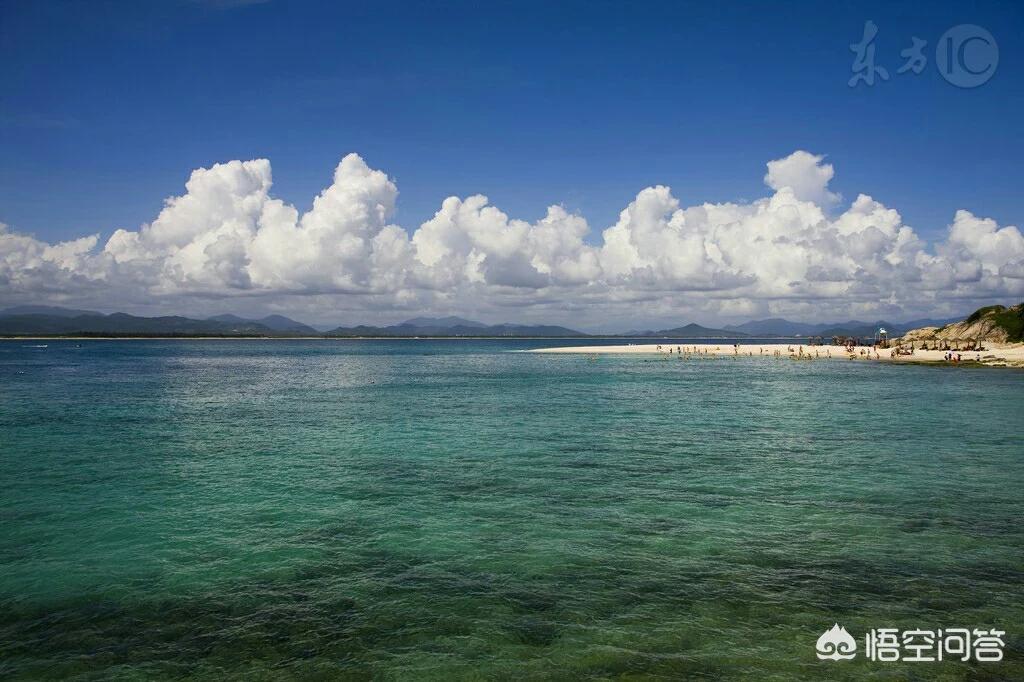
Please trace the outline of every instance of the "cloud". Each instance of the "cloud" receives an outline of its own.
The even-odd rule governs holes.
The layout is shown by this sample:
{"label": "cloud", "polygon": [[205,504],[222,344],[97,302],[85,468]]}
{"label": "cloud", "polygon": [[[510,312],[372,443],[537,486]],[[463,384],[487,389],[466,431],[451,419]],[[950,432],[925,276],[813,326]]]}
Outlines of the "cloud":
{"label": "cloud", "polygon": [[834,175],[833,165],[823,163],[824,155],[814,155],[805,151],[799,150],[784,158],[771,161],[767,164],[768,170],[763,180],[771,189],[780,190],[788,187],[799,200],[814,202],[823,206],[829,206],[839,201],[840,195],[829,192],[827,187]]}
{"label": "cloud", "polygon": [[863,193],[837,214],[839,196],[828,189],[835,170],[821,156],[799,151],[769,164],[765,182],[774,192],[753,202],[681,206],[668,186],[645,187],[596,241],[585,218],[554,205],[535,223],[509,217],[482,195],[445,198],[434,216],[410,232],[392,222],[399,190],[384,172],[372,169],[355,153],[342,158],[331,181],[306,214],[272,196],[272,166],[268,160],[232,161],[192,172],[182,195],[168,199],[158,217],[134,231],[116,230],[102,246],[98,234],[52,245],[0,225],[0,299],[11,302],[72,302],[185,312],[246,305],[322,316],[338,310],[370,317],[411,310],[473,312],[500,319],[514,308],[516,317],[597,326],[618,320],[730,317],[763,314],[837,317],[848,314],[906,314],[967,307],[958,302],[1024,295],[1024,239],[1018,229],[958,210],[944,240],[929,245],[895,211]]}

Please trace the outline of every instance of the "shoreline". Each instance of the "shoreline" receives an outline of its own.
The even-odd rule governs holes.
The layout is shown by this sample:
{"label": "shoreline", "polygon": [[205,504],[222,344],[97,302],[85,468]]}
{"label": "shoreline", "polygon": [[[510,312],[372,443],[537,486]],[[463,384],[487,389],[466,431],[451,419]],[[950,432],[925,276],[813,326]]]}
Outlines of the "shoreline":
{"label": "shoreline", "polygon": [[307,340],[330,341],[390,340],[398,341],[435,340],[577,340],[587,337],[540,337],[518,336],[482,336],[478,337],[462,336],[421,336],[417,337],[403,336],[0,336],[0,341],[89,341],[93,340],[116,341],[193,341],[197,340],[236,341],[284,341]]}
{"label": "shoreline", "polygon": [[957,364],[979,366],[1024,367],[1024,344],[986,344],[984,351],[951,351],[955,355],[959,354],[960,362],[953,362],[945,359],[947,351],[931,350],[915,350],[913,355],[901,355],[893,356],[890,348],[875,349],[869,346],[857,346],[850,353],[843,346],[812,346],[782,343],[778,344],[645,344],[553,347],[520,351],[527,353],[599,355],[657,355],[682,359],[705,357],[773,357],[807,361],[828,360],[887,362],[901,364]]}
{"label": "shoreline", "polygon": [[[594,336],[590,337],[570,336],[325,336],[213,336],[193,335],[162,336],[128,335],[124,336],[32,335],[0,335],[0,341],[35,340],[51,340],[55,341],[70,340],[241,340],[403,340],[548,340],[556,341],[563,340],[579,341],[584,340],[646,340],[650,337],[610,337]],[[764,339],[777,338],[778,343],[761,345],[779,345],[783,343],[796,343],[807,345],[801,341],[804,337],[758,337]],[[721,342],[739,341],[742,339],[721,339]],[[714,338],[705,338],[700,341],[719,341]]]}
{"label": "shoreline", "polygon": [[[869,346],[856,346],[851,353],[841,346],[808,346],[803,337],[773,339],[770,343],[716,343],[704,338],[705,343],[634,343],[607,345],[559,346],[511,351],[519,353],[596,355],[659,355],[668,358],[690,359],[704,357],[773,357],[800,360],[831,360],[882,361],[903,364],[951,364],[1024,368],[1024,344],[987,344],[984,351],[950,351],[961,356],[957,363],[945,359],[948,351],[916,349],[913,355],[892,356],[892,349],[875,349]],[[440,341],[580,341],[581,337],[386,337],[272,336],[0,336],[0,342],[165,341]],[[628,340],[628,337],[603,337],[608,340]],[[602,337],[583,337],[597,339]]]}

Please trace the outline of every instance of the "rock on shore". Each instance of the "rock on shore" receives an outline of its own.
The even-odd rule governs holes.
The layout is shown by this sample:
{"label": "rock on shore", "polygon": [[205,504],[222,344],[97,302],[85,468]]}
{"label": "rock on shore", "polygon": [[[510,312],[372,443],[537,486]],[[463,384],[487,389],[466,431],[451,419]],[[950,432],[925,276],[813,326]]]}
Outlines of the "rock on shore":
{"label": "rock on shore", "polygon": [[990,306],[979,309],[963,321],[946,325],[942,327],[924,327],[907,332],[902,338],[903,342],[934,340],[962,341],[977,340],[992,343],[1012,343],[1024,341],[1024,302],[1008,308],[1000,305]]}

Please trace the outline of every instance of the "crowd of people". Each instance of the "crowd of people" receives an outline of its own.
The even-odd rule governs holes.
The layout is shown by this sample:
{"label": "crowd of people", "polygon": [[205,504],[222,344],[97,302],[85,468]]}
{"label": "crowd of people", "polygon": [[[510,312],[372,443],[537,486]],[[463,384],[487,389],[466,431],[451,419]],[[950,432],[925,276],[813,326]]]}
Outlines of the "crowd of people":
{"label": "crowd of people", "polygon": [[[832,358],[832,347],[822,346],[788,345],[772,345],[767,348],[758,346],[758,356],[770,355],[776,357],[787,356],[792,359],[801,360],[811,360],[819,358]],[[658,352],[684,359],[691,356],[707,356],[730,355],[727,345],[724,354],[722,346],[696,345],[691,346],[658,344],[656,347]],[[846,351],[846,357],[851,360],[860,359],[871,359],[880,360],[879,346],[863,346],[859,347],[849,345],[841,347]],[[739,344],[732,344],[732,356],[754,356],[752,345],[743,347]],[[963,361],[962,353],[957,351],[947,351],[942,358],[945,362],[958,363]],[[898,347],[890,349],[890,358],[906,355],[913,355],[913,350],[908,351]],[[981,362],[980,352],[974,360]]]}

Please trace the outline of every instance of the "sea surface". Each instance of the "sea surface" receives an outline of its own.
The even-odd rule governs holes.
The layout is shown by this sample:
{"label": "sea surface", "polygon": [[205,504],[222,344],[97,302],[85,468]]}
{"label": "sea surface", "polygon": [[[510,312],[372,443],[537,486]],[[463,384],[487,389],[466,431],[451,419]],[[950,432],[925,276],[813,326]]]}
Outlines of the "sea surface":
{"label": "sea surface", "polygon": [[[516,353],[551,341],[400,340],[0,341],[0,679],[487,679],[1024,680],[1024,371],[760,357],[689,359]],[[1003,662],[882,663],[864,660],[864,633],[882,627],[940,629],[959,627],[1006,630]],[[818,661],[814,642],[836,622],[859,640],[861,652],[853,661]]]}

